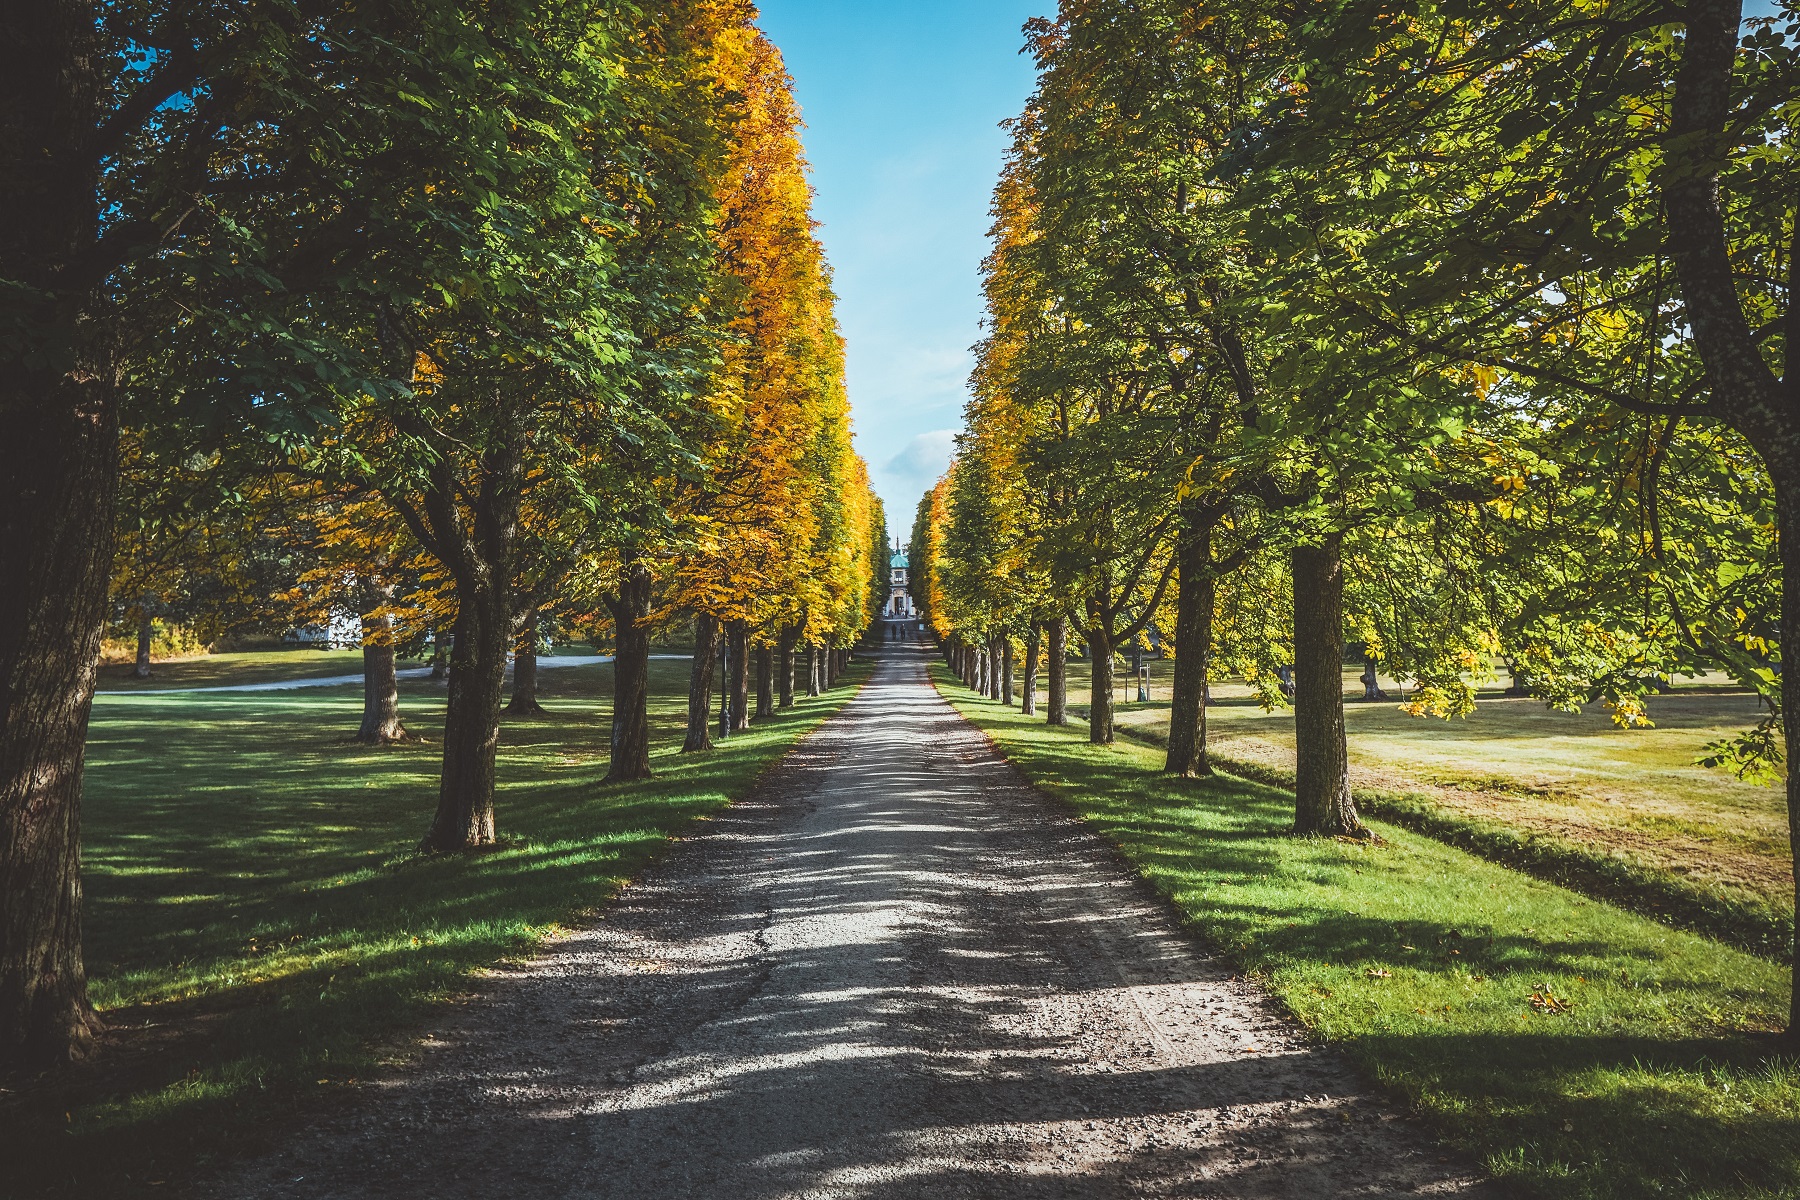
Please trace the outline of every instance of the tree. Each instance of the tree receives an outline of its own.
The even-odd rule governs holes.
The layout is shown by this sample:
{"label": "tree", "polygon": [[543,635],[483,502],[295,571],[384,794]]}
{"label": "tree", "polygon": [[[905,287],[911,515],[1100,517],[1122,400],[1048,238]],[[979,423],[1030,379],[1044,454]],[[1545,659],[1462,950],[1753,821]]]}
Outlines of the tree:
{"label": "tree", "polygon": [[[0,21],[0,260],[0,419],[8,429],[0,480],[0,649],[0,1062],[62,1060],[88,1049],[93,1026],[80,950],[79,808],[82,756],[112,555],[120,387],[138,356],[181,320],[211,327],[222,299],[245,296],[262,255],[242,228],[219,218],[218,203],[242,185],[272,131],[282,128],[326,44],[347,60],[363,45],[349,30],[362,16],[309,3],[242,10],[58,2],[8,6]],[[220,372],[242,382],[308,340],[300,331],[267,338]],[[282,391],[265,397],[254,418],[277,425],[297,415]],[[182,319],[168,301],[178,294],[187,301]]]}
{"label": "tree", "polygon": [[[1794,511],[1800,444],[1788,402],[1793,214],[1790,115],[1797,85],[1795,44],[1770,21],[1744,23],[1738,3],[1707,2],[1676,10],[1634,3],[1599,12],[1550,1],[1499,14],[1449,10],[1387,15],[1358,9],[1306,29],[1294,61],[1306,88],[1265,123],[1266,140],[1323,173],[1346,203],[1411,207],[1402,235],[1364,241],[1366,259],[1409,274],[1401,302],[1377,308],[1347,296],[1343,307],[1423,357],[1488,372],[1524,406],[1589,410],[1573,423],[1633,430],[1612,440],[1637,480],[1661,478],[1662,446],[1686,423],[1726,427],[1761,459],[1773,497],[1781,562],[1780,641],[1796,629]],[[1648,660],[1667,659],[1685,642],[1712,642],[1714,654],[1785,712],[1790,684],[1773,670],[1760,632],[1673,620],[1633,622],[1623,631]],[[1665,539],[1657,552],[1633,555],[1651,588],[1679,601],[1687,577]],[[1770,722],[1718,759],[1742,763],[1778,749],[1793,733]],[[1598,685],[1630,720],[1634,699],[1623,672],[1608,670]],[[1800,813],[1800,793],[1790,779],[1789,812]],[[1661,508],[1653,491],[1645,515]]]}
{"label": "tree", "polygon": [[442,577],[432,578],[433,567],[400,519],[370,494],[344,494],[314,483],[296,487],[296,512],[284,531],[289,542],[305,550],[309,562],[286,597],[295,619],[329,626],[334,616],[350,613],[360,622],[363,659],[364,709],[355,740],[364,745],[382,745],[409,740],[399,709],[396,662],[401,646],[421,643],[427,628],[437,625],[453,605]]}

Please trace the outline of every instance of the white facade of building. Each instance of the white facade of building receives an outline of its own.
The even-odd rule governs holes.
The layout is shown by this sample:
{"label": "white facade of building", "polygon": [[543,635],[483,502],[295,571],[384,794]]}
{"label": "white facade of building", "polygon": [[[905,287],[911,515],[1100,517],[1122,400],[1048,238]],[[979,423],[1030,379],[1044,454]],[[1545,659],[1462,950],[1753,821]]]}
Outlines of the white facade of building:
{"label": "white facade of building", "polygon": [[908,587],[909,560],[907,550],[896,541],[895,548],[890,555],[890,598],[884,610],[884,618],[891,620],[902,620],[916,617],[917,611]]}

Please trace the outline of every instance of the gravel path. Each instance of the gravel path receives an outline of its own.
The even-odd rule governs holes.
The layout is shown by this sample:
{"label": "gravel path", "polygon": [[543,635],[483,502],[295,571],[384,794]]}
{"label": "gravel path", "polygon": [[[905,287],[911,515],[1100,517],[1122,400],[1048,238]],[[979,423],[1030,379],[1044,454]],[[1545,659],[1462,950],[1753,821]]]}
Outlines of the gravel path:
{"label": "gravel path", "polygon": [[894,649],[859,697],[799,747],[760,789],[681,845],[590,928],[563,937],[541,958],[494,976],[432,1036],[420,1065],[361,1087],[355,1100],[296,1135],[275,1154],[213,1181],[200,1193],[212,1197],[847,1198],[1355,1197],[1495,1195],[1374,1098],[1334,1053],[1312,1046],[1263,994],[1202,953],[1102,843],[1031,790],[928,685],[923,651]]}

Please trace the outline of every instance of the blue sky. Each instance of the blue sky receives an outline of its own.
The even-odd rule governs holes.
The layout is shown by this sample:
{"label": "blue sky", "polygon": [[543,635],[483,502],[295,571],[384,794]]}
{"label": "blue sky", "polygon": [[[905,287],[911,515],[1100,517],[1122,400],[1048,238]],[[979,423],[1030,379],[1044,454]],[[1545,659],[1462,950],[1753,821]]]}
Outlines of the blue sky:
{"label": "blue sky", "polygon": [[816,188],[815,215],[836,280],[858,449],[867,460],[893,534],[906,537],[917,501],[946,465],[961,413],[981,309],[978,269],[985,250],[989,200],[1006,141],[997,123],[1019,112],[1034,83],[1030,60],[1018,54],[1025,19],[1054,10],[1054,0],[763,0],[761,25],[784,54],[807,126],[804,138]]}

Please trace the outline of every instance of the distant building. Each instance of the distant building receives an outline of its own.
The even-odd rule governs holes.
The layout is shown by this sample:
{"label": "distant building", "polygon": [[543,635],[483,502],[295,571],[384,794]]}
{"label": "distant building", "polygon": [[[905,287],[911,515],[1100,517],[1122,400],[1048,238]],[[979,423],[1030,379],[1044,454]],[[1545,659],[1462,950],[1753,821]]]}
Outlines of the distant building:
{"label": "distant building", "polygon": [[918,619],[918,610],[909,589],[909,549],[896,539],[890,555],[890,597],[883,610],[882,617],[886,640],[912,640],[922,628]]}
{"label": "distant building", "polygon": [[282,639],[285,644],[322,649],[347,649],[360,647],[362,643],[362,625],[359,615],[341,610],[333,610],[326,624],[298,627],[288,632]]}

